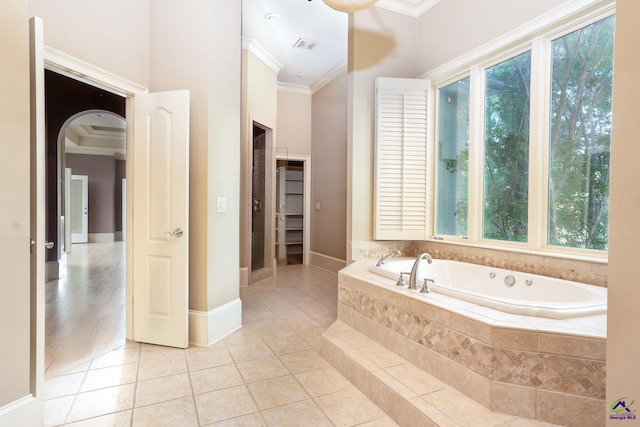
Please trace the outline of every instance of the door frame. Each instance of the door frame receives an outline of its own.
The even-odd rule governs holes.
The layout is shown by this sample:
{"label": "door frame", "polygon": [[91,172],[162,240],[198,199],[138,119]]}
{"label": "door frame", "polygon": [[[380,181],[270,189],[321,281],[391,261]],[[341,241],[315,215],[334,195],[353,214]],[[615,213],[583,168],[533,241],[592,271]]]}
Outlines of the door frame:
{"label": "door frame", "polygon": [[[82,185],[82,206],[81,210],[82,220],[82,229],[81,233],[73,233],[71,229],[74,214],[73,209],[73,203],[71,203],[71,207],[69,211],[65,211],[65,235],[67,226],[70,230],[71,234],[71,243],[87,243],[88,241],[88,175],[83,175],[71,174],[71,180],[81,181]],[[80,241],[75,241],[74,234],[82,234]],[[68,196],[71,200],[72,191],[70,191]],[[65,203],[66,201],[66,195],[65,193]],[[70,220],[68,223],[66,219]],[[65,185],[66,187],[66,180]]]}
{"label": "door frame", "polygon": [[309,263],[310,251],[310,228],[311,184],[311,155],[276,153],[276,160],[300,161],[303,162],[304,176],[303,216],[303,264],[305,265]]}
{"label": "door frame", "polygon": [[[45,45],[44,50],[44,68],[123,97],[126,99],[125,110],[126,132],[126,151],[127,155],[126,170],[127,181],[126,186],[126,220],[127,224],[132,224],[132,202],[130,198],[133,193],[132,188],[134,175],[132,158],[133,154],[134,104],[136,94],[149,92],[147,88],[67,54]],[[126,339],[133,339],[133,273],[132,268],[133,244],[132,227],[127,227],[125,239],[126,251],[126,332]]]}

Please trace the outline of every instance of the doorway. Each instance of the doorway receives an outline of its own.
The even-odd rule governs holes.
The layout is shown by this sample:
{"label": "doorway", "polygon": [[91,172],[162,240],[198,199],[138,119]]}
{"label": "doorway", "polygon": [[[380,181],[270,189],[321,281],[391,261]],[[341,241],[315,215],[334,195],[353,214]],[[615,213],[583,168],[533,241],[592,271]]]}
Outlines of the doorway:
{"label": "doorway", "polygon": [[[50,378],[78,364],[121,346],[126,342],[126,304],[125,243],[116,241],[115,235],[122,227],[115,221],[121,202],[119,181],[125,169],[126,143],[125,98],[50,70],[45,70],[47,156],[46,203],[47,240],[54,242],[53,249],[49,250],[47,263],[50,267],[45,288],[45,377]],[[77,215],[72,215],[77,200]]]}
{"label": "doorway", "polygon": [[252,127],[251,165],[252,169],[251,178],[251,237],[250,282],[252,283],[274,275],[274,205],[274,193],[273,178],[274,170],[273,133],[272,129],[254,121]]}

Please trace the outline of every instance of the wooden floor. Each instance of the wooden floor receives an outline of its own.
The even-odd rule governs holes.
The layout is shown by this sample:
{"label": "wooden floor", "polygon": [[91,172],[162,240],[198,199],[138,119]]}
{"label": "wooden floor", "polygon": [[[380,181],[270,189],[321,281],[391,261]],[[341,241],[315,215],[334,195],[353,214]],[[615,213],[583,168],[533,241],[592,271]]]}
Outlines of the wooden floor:
{"label": "wooden floor", "polygon": [[61,279],[46,282],[45,322],[46,326],[45,347],[45,377],[50,378],[125,344],[125,242],[74,244],[71,251],[61,269]]}

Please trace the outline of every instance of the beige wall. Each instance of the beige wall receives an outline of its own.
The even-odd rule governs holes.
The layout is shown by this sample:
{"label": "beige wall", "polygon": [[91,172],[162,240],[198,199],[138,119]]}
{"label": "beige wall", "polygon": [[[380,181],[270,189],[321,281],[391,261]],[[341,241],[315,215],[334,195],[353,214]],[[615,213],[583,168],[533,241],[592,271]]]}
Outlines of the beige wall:
{"label": "beige wall", "polygon": [[277,140],[278,154],[282,153],[306,155],[311,154],[311,132],[312,127],[311,114],[311,94],[301,93],[285,89],[278,89],[277,94]]}
{"label": "beige wall", "polygon": [[[625,397],[628,404],[635,399],[636,405],[630,409],[635,410],[640,399],[640,341],[637,328],[640,323],[640,312],[638,308],[640,297],[638,262],[640,255],[640,223],[637,218],[640,207],[640,190],[636,184],[640,181],[640,145],[637,138],[640,133],[639,109],[640,89],[638,85],[638,73],[640,62],[637,52],[637,42],[640,38],[640,28],[637,23],[640,18],[640,3],[635,0],[618,0],[617,4],[614,84],[613,103],[613,125],[611,167],[610,225],[607,354],[607,404],[611,406],[617,399]],[[640,417],[634,421],[607,420],[607,426],[627,425],[640,426]]]}
{"label": "beige wall", "polygon": [[[246,285],[249,280],[248,276],[251,257],[251,184],[250,180],[252,168],[252,123],[256,122],[272,130],[274,135],[274,145],[278,146],[277,117],[277,91],[277,74],[247,50],[242,50],[242,107],[240,136],[241,140],[241,157],[240,186],[241,190],[240,215],[240,267],[244,275],[241,279],[241,285]],[[275,211],[265,207],[267,214],[271,215]],[[273,170],[275,175],[275,167],[266,170]],[[272,201],[275,194],[273,191]],[[273,221],[267,223],[273,224]],[[271,185],[270,181],[267,185]]]}
{"label": "beige wall", "polygon": [[53,48],[97,66],[148,88],[150,71],[149,54],[150,33],[149,22],[149,0],[116,0],[105,2],[100,2],[81,0],[29,0],[29,15],[43,18],[45,44]]}
{"label": "beige wall", "polygon": [[392,77],[414,77],[418,75],[416,64],[416,19],[377,8],[372,8],[361,12],[350,14],[349,23],[348,131],[347,174],[347,260],[353,259],[352,250],[360,244],[372,240],[373,172],[374,85],[375,78],[379,76]]}
{"label": "beige wall", "polygon": [[[30,264],[29,253],[30,227],[29,201],[30,189],[30,170],[29,33],[27,2],[23,0],[3,1],[0,16],[0,51],[2,55],[2,78],[0,84],[0,132],[0,148],[3,153],[12,153],[0,157],[0,169],[3,182],[12,184],[2,186],[0,201],[3,207],[0,211],[0,266],[3,276],[0,285],[0,337],[2,344],[2,362],[0,368],[0,407],[30,394],[30,295],[29,276]],[[3,419],[0,415],[0,425]]]}
{"label": "beige wall", "polygon": [[[189,88],[191,98],[190,143],[190,309],[201,311],[209,311],[239,297],[238,259],[240,132],[240,44],[241,6],[239,1],[220,9],[206,0],[195,0],[187,6],[174,0],[135,1],[117,0],[102,4],[77,0],[31,0],[29,12],[44,19],[45,44],[63,52],[156,91]],[[217,196],[227,197],[227,213],[216,214],[215,201]]]}
{"label": "beige wall", "polygon": [[[153,0],[150,11],[150,91],[190,89],[190,221],[190,306],[191,310],[208,311],[238,297],[238,240],[239,192],[240,60],[239,7],[226,7],[218,11],[210,1],[194,0],[187,6],[174,0]],[[216,197],[227,197],[227,212],[218,214],[215,209]],[[236,43],[218,43],[220,39],[236,40]],[[218,67],[219,61],[227,67]]]}
{"label": "beige wall", "polygon": [[[346,261],[346,178],[347,166],[346,162],[347,146],[347,73],[345,72],[314,93],[312,99],[312,139],[311,154],[312,158],[310,250],[315,253]],[[319,201],[321,209],[316,211],[315,206]]]}
{"label": "beige wall", "polygon": [[420,55],[417,55],[420,73],[424,73],[453,59],[518,27],[566,2],[566,0],[538,0],[534,1],[488,0],[479,1],[467,0],[446,0],[439,3],[419,18],[418,39]]}

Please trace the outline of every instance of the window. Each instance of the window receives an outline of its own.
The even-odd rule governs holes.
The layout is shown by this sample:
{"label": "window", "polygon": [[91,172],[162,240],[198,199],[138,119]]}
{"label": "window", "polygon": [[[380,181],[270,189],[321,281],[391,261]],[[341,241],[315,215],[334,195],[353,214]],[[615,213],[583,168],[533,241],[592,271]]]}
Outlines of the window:
{"label": "window", "polygon": [[551,46],[552,56],[549,139],[549,160],[547,230],[547,243],[551,245],[606,250],[608,239],[609,162],[611,127],[611,113],[613,61],[614,17],[612,16],[552,41]]}
{"label": "window", "polygon": [[469,87],[470,79],[467,77],[438,89],[437,97],[438,109],[436,177],[438,190],[437,195],[436,230],[437,234],[466,236],[468,227],[468,176],[469,136]]}
{"label": "window", "polygon": [[530,87],[531,53],[527,52],[485,69],[484,139],[483,214],[483,238],[519,242],[526,242],[528,230],[528,177],[530,97]]}
{"label": "window", "polygon": [[434,229],[437,238],[458,239],[462,237],[474,243],[484,242],[528,249],[583,255],[606,256],[608,233],[609,170],[611,123],[611,106],[615,17],[613,4],[609,10],[579,26],[536,36],[514,47],[513,53],[497,51],[494,60],[488,59],[457,71],[465,77],[455,80],[451,78],[436,86],[435,222]]}

